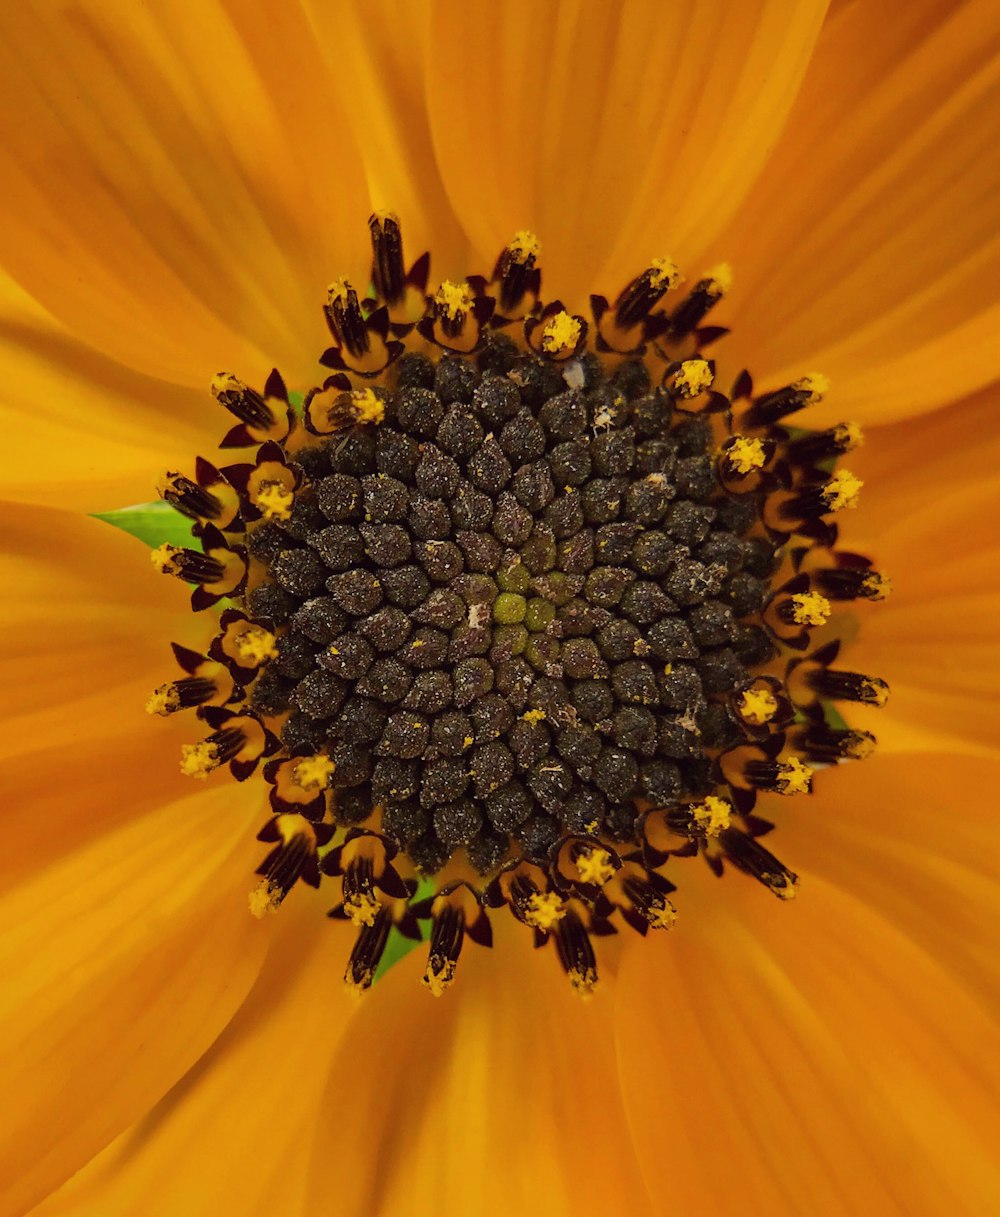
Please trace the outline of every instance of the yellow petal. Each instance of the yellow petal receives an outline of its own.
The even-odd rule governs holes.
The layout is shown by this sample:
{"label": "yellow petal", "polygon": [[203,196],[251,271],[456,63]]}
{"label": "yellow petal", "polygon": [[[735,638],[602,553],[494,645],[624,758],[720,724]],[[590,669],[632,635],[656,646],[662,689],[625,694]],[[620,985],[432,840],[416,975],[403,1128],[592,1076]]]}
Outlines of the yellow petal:
{"label": "yellow petal", "polygon": [[495,1198],[502,1197],[503,1213],[542,1207],[552,1217],[615,1213],[647,1215],[652,1211],[632,1154],[617,1085],[607,993],[585,1003],[572,992],[551,948],[533,953],[529,934],[498,919],[498,941],[492,953],[470,944],[463,951],[456,984],[438,1001],[417,983],[425,961],[417,951],[377,983],[341,1044],[319,1113],[308,1212],[323,1212],[331,1192],[330,1147],[336,1146],[336,1201],[339,1212],[384,1215],[412,1210],[415,1202],[434,1212],[442,1207],[461,1212],[490,1212]]}
{"label": "yellow petal", "polygon": [[684,262],[735,211],[782,124],[807,63],[826,5],[759,2],[661,4],[650,1],[612,7],[553,2],[529,16],[519,9],[448,1],[434,5],[427,89],[436,156],[447,191],[485,269],[517,228],[531,228],[543,242],[543,274],[548,294],[581,304],[594,289],[615,292],[653,257],[668,254]]}
{"label": "yellow petal", "polygon": [[785,133],[749,198],[718,246],[735,264],[738,276],[731,315],[733,357],[750,361],[761,388],[788,382],[807,367],[823,368],[836,388],[815,414],[817,421],[856,416],[861,423],[910,416],[971,393],[998,375],[995,338],[1000,322],[995,286],[1000,269],[1000,242],[996,230],[996,200],[1000,187],[1000,147],[994,121],[1000,99],[1000,21],[990,0],[945,5],[928,0],[894,9],[891,21],[878,5],[839,5],[824,32]]}
{"label": "yellow petal", "polygon": [[918,750],[946,746],[957,752],[996,752],[1000,738],[1000,711],[995,694],[1000,677],[1000,646],[996,626],[996,607],[1000,599],[1000,541],[994,524],[1000,493],[1000,442],[995,423],[995,400],[990,392],[913,422],[872,430],[864,447],[851,460],[866,484],[865,506],[843,525],[844,545],[870,554],[893,581],[893,593],[885,603],[859,607],[851,641],[843,652],[843,665],[884,676],[893,690],[889,704],[878,715],[852,710],[849,718],[878,735],[882,749]]}
{"label": "yellow petal", "polygon": [[[365,1008],[344,990],[336,953],[349,954],[349,931],[325,921],[323,897],[296,892],[275,920],[274,941],[254,988],[227,1028],[179,1083],[146,1115],[33,1212],[33,1216],[132,1217],[139,1210],[147,1217],[175,1217],[179,1214],[238,1213],[243,1217],[269,1217],[307,1212],[303,1203],[317,1110],[331,1061],[351,1016],[363,1017]],[[336,1176],[329,1179],[330,1194],[336,1196],[340,1174],[350,1166],[340,1159]]]}
{"label": "yellow petal", "polygon": [[740,1211],[799,1217],[805,1202],[816,1217],[840,1217],[845,1213],[892,1213],[907,1217],[937,1217],[942,1213],[989,1213],[1000,1198],[1000,1177],[994,1149],[1000,1070],[1000,1031],[954,979],[901,930],[819,876],[810,876],[794,905],[783,905],[737,874],[720,882],[703,870],[679,900],[684,929],[627,953],[618,990],[618,1048],[631,1128],[651,1189],[658,1184],[664,1211],[719,1215]]}
{"label": "yellow petal", "polygon": [[[229,787],[206,791],[164,806],[86,844],[6,892],[0,902],[0,961],[5,979],[0,1007],[4,1035],[0,1049],[7,1099],[0,1153],[2,1212],[20,1212],[48,1194],[153,1105],[194,1064],[228,1022],[255,978],[270,931],[247,914],[246,894],[261,848],[252,835],[261,812],[245,794]],[[39,824],[39,863],[44,861],[45,825]]]}
{"label": "yellow petal", "polygon": [[861,764],[850,764],[816,774],[813,797],[805,814],[768,800],[761,813],[779,821],[774,846],[794,860],[804,879],[802,894],[807,899],[810,875],[819,875],[853,895],[906,934],[987,1006],[1000,1012],[1000,958],[997,953],[995,927],[1000,908],[1000,822],[986,793],[995,789],[1000,777],[1000,764],[994,759],[963,757],[938,751],[924,754],[877,755]]}
{"label": "yellow petal", "polygon": [[5,44],[0,50],[0,92],[5,118],[3,166],[5,223],[0,238],[0,260],[25,289],[82,341],[146,375],[200,388],[219,369],[237,369],[249,380],[263,378],[276,362],[296,385],[312,378],[321,335],[321,286],[333,273],[347,272],[364,282],[368,256],[362,234],[369,204],[350,119],[331,84],[306,18],[296,5],[232,15],[216,0],[209,0],[179,19],[162,9],[97,1],[65,9],[21,5],[5,24]]}

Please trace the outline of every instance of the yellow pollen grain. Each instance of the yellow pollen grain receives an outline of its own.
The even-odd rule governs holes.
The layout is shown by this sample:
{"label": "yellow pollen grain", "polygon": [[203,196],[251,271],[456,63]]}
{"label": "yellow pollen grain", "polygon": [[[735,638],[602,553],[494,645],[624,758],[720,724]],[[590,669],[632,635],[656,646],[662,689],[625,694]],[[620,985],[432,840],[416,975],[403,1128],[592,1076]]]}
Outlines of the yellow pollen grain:
{"label": "yellow pollen grain", "polygon": [[886,599],[892,593],[892,584],[890,579],[879,571],[871,571],[864,578],[862,582],[862,591],[866,598],[877,601]]}
{"label": "yellow pollen grain", "polygon": [[370,388],[351,391],[351,398],[352,408],[357,422],[364,424],[368,423],[375,424],[380,424],[384,420],[385,408],[384,401]]}
{"label": "yellow pollen grain", "polygon": [[168,543],[164,543],[149,552],[152,565],[162,574],[176,574],[179,568],[177,561],[177,555],[182,552],[179,548]]}
{"label": "yellow pollen grain", "polygon": [[291,771],[294,784],[304,791],[318,791],[326,788],[335,769],[335,764],[329,757],[321,753],[300,760]]}
{"label": "yellow pollen grain", "polygon": [[221,372],[213,376],[211,383],[211,392],[217,399],[227,393],[242,393],[246,391],[246,385],[232,373]]}
{"label": "yellow pollen grain", "polygon": [[263,627],[256,625],[251,625],[234,639],[233,645],[240,658],[253,665],[258,665],[267,660],[277,658],[278,654],[275,635]]}
{"label": "yellow pollen grain", "polygon": [[576,868],[583,883],[602,886],[613,877],[615,870],[611,860],[611,856],[605,849],[597,848],[581,854],[574,860]]}
{"label": "yellow pollen grain", "polygon": [[844,750],[847,756],[856,760],[864,760],[871,756],[875,749],[875,740],[868,734],[855,733],[847,742]]}
{"label": "yellow pollen grain", "polygon": [[166,684],[157,688],[148,698],[145,705],[146,712],[152,715],[167,716],[180,709],[180,696],[174,684]]}
{"label": "yellow pollen grain", "polygon": [[851,451],[860,447],[865,440],[861,426],[855,422],[844,422],[836,425],[834,429],[836,441],[844,452]]}
{"label": "yellow pollen grain", "polygon": [[792,757],[788,761],[781,763],[777,780],[778,792],[783,795],[810,793],[813,774],[812,768],[803,764],[798,758]]}
{"label": "yellow pollen grain", "polygon": [[740,474],[745,475],[762,468],[766,461],[766,455],[763,443],[760,439],[742,436],[738,436],[733,439],[731,446],[725,450],[725,457],[733,468]]}
{"label": "yellow pollen grain", "polygon": [[455,320],[468,311],[472,303],[472,296],[466,284],[447,280],[441,283],[435,296],[435,302],[444,312],[450,320]]}
{"label": "yellow pollen grain", "polygon": [[359,999],[365,995],[370,988],[375,976],[375,970],[371,968],[366,969],[356,979],[349,967],[344,977],[344,989],[354,998]]}
{"label": "yellow pollen grain", "polygon": [[886,704],[889,696],[889,687],[885,682],[877,678],[869,677],[862,682],[862,693],[864,702],[880,708]]}
{"label": "yellow pollen grain", "polygon": [[541,245],[536,235],[528,229],[517,231],[507,247],[508,252],[515,263],[524,265],[530,258],[541,256]]}
{"label": "yellow pollen grain", "polygon": [[580,340],[581,332],[581,324],[578,319],[565,311],[560,311],[543,328],[542,346],[545,351],[552,353],[574,350]]}
{"label": "yellow pollen grain", "polygon": [[778,702],[774,695],[769,689],[763,688],[745,690],[740,696],[736,705],[742,718],[753,725],[763,725],[772,719],[778,708]]}
{"label": "yellow pollen grain", "polygon": [[674,378],[674,390],[680,396],[687,399],[694,398],[710,387],[714,380],[714,375],[708,361],[701,359],[691,359],[683,361]]}
{"label": "yellow pollen grain", "polygon": [[265,878],[249,893],[248,899],[249,909],[253,917],[260,920],[270,913],[275,913],[280,905],[283,895],[281,888]]}
{"label": "yellow pollen grain", "polygon": [[529,899],[524,914],[524,920],[530,926],[543,931],[549,931],[566,915],[566,903],[554,892],[534,892]]}
{"label": "yellow pollen grain", "polygon": [[823,496],[830,511],[834,512],[846,509],[852,509],[856,507],[863,482],[848,470],[842,469],[835,472],[823,489]]}
{"label": "yellow pollen grain", "polygon": [[676,924],[677,916],[676,908],[667,900],[662,908],[650,908],[647,919],[652,929],[670,929]]}
{"label": "yellow pollen grain", "polygon": [[261,511],[266,520],[287,520],[291,517],[294,500],[294,495],[292,491],[280,482],[270,482],[262,485],[254,497],[255,504]]}
{"label": "yellow pollen grain", "polygon": [[806,375],[793,383],[792,388],[806,395],[806,399],[809,404],[819,404],[831,387],[831,382],[825,374],[813,372]]}
{"label": "yellow pollen grain", "polygon": [[831,605],[828,599],[815,592],[806,592],[793,595],[790,599],[793,619],[796,624],[812,627],[823,626],[827,621],[831,613]]}
{"label": "yellow pollen grain", "polygon": [[353,924],[359,927],[363,925],[370,926],[374,924],[375,918],[382,906],[380,900],[365,892],[353,893],[344,904],[344,911]]}
{"label": "yellow pollen grain", "polygon": [[522,719],[532,724],[543,721],[546,717],[546,713],[543,709],[530,709],[521,715]]}
{"label": "yellow pollen grain", "polygon": [[585,969],[575,968],[569,972],[570,982],[575,993],[582,998],[587,999],[592,997],[597,983],[597,974],[594,968],[589,967]]}
{"label": "yellow pollen grain", "polygon": [[213,743],[203,741],[193,745],[182,745],[180,768],[182,775],[199,780],[205,780],[211,772],[219,767],[218,747]]}
{"label": "yellow pollen grain", "polygon": [[430,991],[433,996],[440,997],[454,981],[456,966],[455,961],[445,958],[436,969],[432,963],[428,964],[422,982]]}
{"label": "yellow pollen grain", "polygon": [[331,305],[339,303],[342,304],[348,300],[351,289],[347,278],[341,278],[332,282],[328,287],[328,303]]}
{"label": "yellow pollen grain", "polygon": [[705,271],[701,279],[706,282],[708,291],[713,295],[720,297],[725,295],[731,290],[733,282],[733,274],[730,264],[723,262]]}
{"label": "yellow pollen grain", "polygon": [[647,271],[650,287],[657,291],[673,290],[681,280],[679,268],[673,260],[668,257],[653,258]]}
{"label": "yellow pollen grain", "polygon": [[716,836],[730,826],[732,814],[732,806],[726,801],[715,796],[707,796],[702,803],[696,805],[691,809],[694,822],[709,836]]}

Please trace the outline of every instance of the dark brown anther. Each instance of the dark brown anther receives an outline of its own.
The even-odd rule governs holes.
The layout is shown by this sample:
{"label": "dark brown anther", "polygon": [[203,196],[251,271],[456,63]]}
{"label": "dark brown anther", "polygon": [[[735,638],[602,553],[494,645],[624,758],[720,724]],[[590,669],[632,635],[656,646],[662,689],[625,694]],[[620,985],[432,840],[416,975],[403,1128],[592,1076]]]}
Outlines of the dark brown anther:
{"label": "dark brown anther", "polygon": [[849,701],[881,707],[886,703],[889,693],[889,687],[884,680],[857,672],[835,669],[824,666],[810,668],[806,673],[805,679],[810,688],[821,697],[836,701]]}
{"label": "dark brown anther", "polygon": [[[502,251],[495,266],[491,282],[498,285],[498,314],[502,317],[511,320],[521,317],[534,306],[540,290],[541,276],[536,264],[541,248],[537,238],[529,231],[519,231]],[[525,307],[525,297],[531,297],[529,305]]]}
{"label": "dark brown anther", "polygon": [[392,307],[403,302],[406,288],[402,235],[398,219],[394,214],[384,213],[373,213],[368,221],[373,253],[371,275],[376,294],[380,299]]}
{"label": "dark brown anther", "polygon": [[223,563],[210,554],[166,544],[151,552],[151,558],[154,564],[162,573],[172,575],[186,582],[199,585],[215,583],[224,578],[225,568]]}
{"label": "dark brown anther", "polygon": [[864,599],[875,601],[884,599],[891,593],[891,582],[886,576],[868,566],[840,566],[815,570],[810,573],[813,584],[830,600],[845,601]]}
{"label": "dark brown anther", "polygon": [[346,969],[344,979],[347,986],[359,993],[368,989],[373,982],[386,947],[393,922],[389,908],[382,906],[375,914],[370,922],[361,924]]}
{"label": "dark brown anther", "polygon": [[841,423],[829,429],[806,435],[790,441],[786,444],[784,450],[789,461],[800,466],[815,466],[853,450],[862,443],[861,429],[854,423]]}
{"label": "dark brown anther", "polygon": [[220,404],[244,424],[258,430],[266,431],[274,427],[277,421],[275,414],[260,393],[246,385],[231,373],[219,373],[213,379],[211,388],[213,394]]}
{"label": "dark brown anther", "polygon": [[744,426],[760,428],[773,426],[787,417],[809,405],[819,403],[830,385],[827,378],[818,374],[803,377],[790,385],[759,397],[755,400],[741,420]]}
{"label": "dark brown anther", "polygon": [[328,289],[328,301],[323,310],[330,332],[338,346],[343,348],[356,360],[361,360],[369,351],[370,346],[368,332],[357,293],[345,279],[334,281]]}
{"label": "dark brown anther", "polygon": [[727,857],[733,864],[765,885],[779,898],[787,900],[795,896],[798,877],[755,839],[740,829],[729,827],[720,834],[719,841]]}
{"label": "dark brown anther", "polygon": [[161,498],[185,516],[195,520],[218,520],[222,514],[223,505],[220,499],[196,482],[177,472],[171,470],[164,475],[157,489]]}
{"label": "dark brown anther", "polygon": [[655,929],[666,929],[672,927],[676,920],[676,910],[666,894],[673,887],[658,876],[659,884],[655,883],[653,874],[646,878],[630,873],[622,882],[623,891],[630,901],[634,909],[641,917],[646,926]]}
{"label": "dark brown anther", "polygon": [[255,872],[263,877],[250,896],[250,909],[253,915],[259,918],[277,909],[296,883],[300,880],[315,888],[320,883],[316,848],[328,841],[332,831],[329,826],[313,825],[299,815],[283,814],[272,817],[258,835],[258,840],[276,844]]}
{"label": "dark brown anther", "polygon": [[625,287],[615,303],[614,319],[617,326],[625,332],[645,321],[669,290],[679,282],[679,271],[670,259],[658,259]]}
{"label": "dark brown anther", "polygon": [[457,963],[464,942],[465,916],[462,907],[445,899],[440,901],[438,911],[433,914],[431,938],[428,961],[422,983],[436,996],[441,996],[454,980]]}
{"label": "dark brown anther", "polygon": [[598,979],[596,958],[588,932],[577,913],[570,907],[555,926],[554,933],[559,960],[569,977],[574,990],[581,996],[588,996],[592,994]]}
{"label": "dark brown anther", "polygon": [[795,736],[795,746],[808,758],[818,763],[832,764],[842,760],[862,760],[871,755],[876,745],[876,737],[867,731],[831,728],[824,723],[814,723]]}
{"label": "dark brown anther", "polygon": [[778,514],[785,520],[810,520],[855,506],[863,483],[847,470],[840,469],[824,481],[806,484],[779,505]]}
{"label": "dark brown anther", "polygon": [[673,313],[670,320],[669,337],[673,339],[681,338],[691,333],[725,294],[731,285],[731,273],[728,266],[723,264],[708,273],[697,282],[692,290]]}

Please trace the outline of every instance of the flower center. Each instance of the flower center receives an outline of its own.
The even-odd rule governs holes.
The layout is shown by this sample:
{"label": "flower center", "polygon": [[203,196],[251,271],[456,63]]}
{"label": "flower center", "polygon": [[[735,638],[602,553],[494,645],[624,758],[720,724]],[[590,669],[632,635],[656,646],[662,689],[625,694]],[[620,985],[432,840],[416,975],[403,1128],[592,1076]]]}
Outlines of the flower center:
{"label": "flower center", "polygon": [[723,394],[705,349],[720,332],[701,323],[730,286],[729,267],[717,267],[668,308],[681,276],[670,259],[658,258],[610,304],[593,296],[593,326],[556,303],[541,304],[538,240],[521,231],[499,257],[491,281],[446,282],[428,295],[426,256],[406,271],[397,221],[373,215],[373,294],[362,300],[344,279],[330,287],[325,313],[335,343],[321,359],[333,373],[295,408],[277,371],[258,393],[227,372],[214,377],[213,395],[237,420],[222,447],[255,447],[254,461],[218,468],[199,458],[194,479],[167,473],[160,494],[193,521],[200,548],[160,547],[154,565],[193,584],[195,610],[224,606],[205,654],[174,646],[184,676],[154,692],[146,709],[162,715],[193,707],[211,730],[182,751],[182,772],[202,780],[224,765],[243,780],[262,762],[272,813],[259,836],[271,845],[249,904],[257,917],[277,909],[298,881],[331,886],[333,911],[359,929],[346,980],[359,989],[371,984],[393,929],[418,937],[420,919],[431,920],[426,985],[438,994],[451,983],[465,938],[490,944],[490,911],[505,907],[542,942],[550,938],[576,989],[589,993],[598,978],[593,939],[621,923],[643,933],[673,925],[676,859],[699,854],[720,874],[727,863],[789,899],[797,877],[759,841],[770,825],[752,814],[759,793],[808,794],[814,766],[866,755],[874,740],[846,726],[831,702],[884,703],[884,682],[835,667],[837,641],[809,649],[842,601],[885,596],[888,582],[861,557],[837,552],[831,514],[856,504],[860,481],[833,462],[860,439],[853,425],[808,433],[787,422],[829,389],[819,373],[757,397],[746,372]]}

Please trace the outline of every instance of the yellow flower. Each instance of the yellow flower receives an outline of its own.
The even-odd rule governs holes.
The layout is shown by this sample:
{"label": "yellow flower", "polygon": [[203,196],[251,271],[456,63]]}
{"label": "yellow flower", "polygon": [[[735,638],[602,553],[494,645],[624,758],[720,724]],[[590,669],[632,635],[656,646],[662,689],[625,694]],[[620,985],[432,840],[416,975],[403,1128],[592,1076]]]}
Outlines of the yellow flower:
{"label": "yellow flower", "polygon": [[[134,5],[14,5],[0,39],[4,197],[0,241],[2,416],[14,458],[4,470],[7,617],[5,731],[3,1075],[8,1099],[0,1142],[0,1212],[14,1214],[435,1213],[443,1206],[490,1214],[530,1206],[560,1213],[985,1213],[997,1209],[997,819],[997,600],[996,251],[998,22],[989,4],[833,5],[775,3],[605,6]],[[616,291],[643,267],[672,283],[663,255],[722,294],[713,319],[733,334],[708,350],[723,388],[745,367],[769,390],[821,368],[832,389],[807,411],[810,427],[857,419],[868,437],[849,465],[866,486],[863,510],[839,515],[845,545],[875,555],[897,584],[886,605],[834,606],[827,630],[857,671],[885,674],[894,694],[876,722],[852,706],[851,724],[878,732],[879,756],[815,774],[809,802],[764,793],[757,804],[804,883],[789,908],[746,880],[685,863],[680,923],[670,934],[606,944],[610,982],[585,1004],[512,918],[497,919],[494,951],[466,950],[460,980],[441,1003],[420,992],[421,951],[406,957],[356,1003],[340,979],[357,927],[322,920],[330,901],[301,887],[275,917],[247,915],[248,877],[260,864],[261,785],[185,779],[176,758],[198,739],[179,715],[150,719],[142,707],[163,678],[166,639],[199,652],[206,639],[177,585],[153,578],[138,543],[84,514],[146,500],[154,476],[214,447],[219,416],[203,387],[222,368],[260,387],[276,365],[292,387],[314,385],[318,306],[333,275],[364,285],[370,254],[357,236],[373,208],[404,216],[409,250],[433,250],[435,283],[489,268],[513,232],[523,259],[535,232],[544,246],[545,297],[564,304],[548,353],[561,355],[592,291]],[[281,520],[297,486],[275,461],[248,474],[261,511]],[[313,758],[273,774],[285,802],[324,799],[327,765]],[[268,658],[275,639],[234,621],[228,660]],[[378,915],[362,883],[351,904],[362,927]],[[842,480],[827,500],[851,499]]]}

